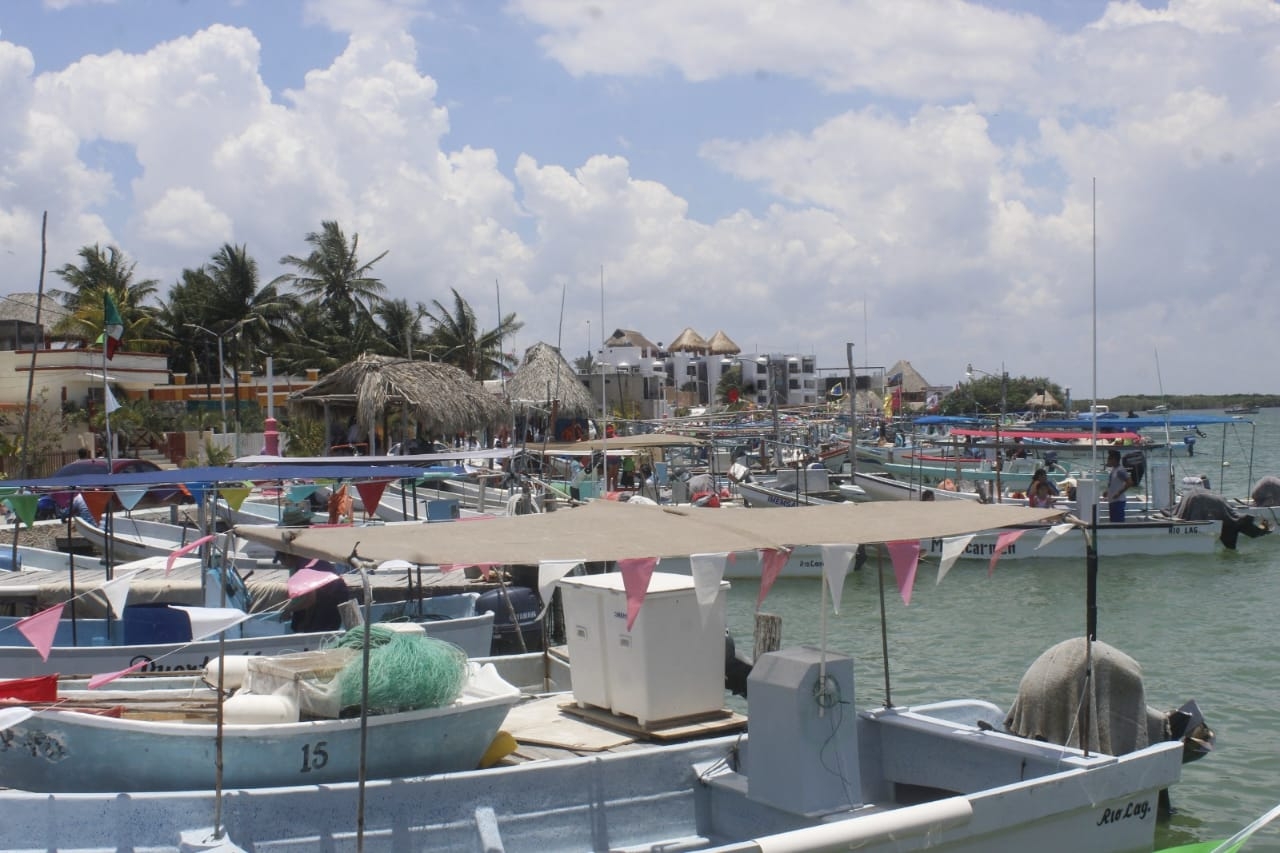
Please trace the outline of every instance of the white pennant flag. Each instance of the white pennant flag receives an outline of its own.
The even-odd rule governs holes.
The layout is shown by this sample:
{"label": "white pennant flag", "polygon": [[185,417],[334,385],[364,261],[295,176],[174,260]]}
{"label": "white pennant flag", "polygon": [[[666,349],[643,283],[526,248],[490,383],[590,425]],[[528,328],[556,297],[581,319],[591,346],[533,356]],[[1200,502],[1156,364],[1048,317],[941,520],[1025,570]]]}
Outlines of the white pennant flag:
{"label": "white pennant flag", "polygon": [[191,626],[193,642],[214,635],[250,618],[250,614],[237,608],[218,608],[169,605],[173,609],[184,611],[188,616]]}
{"label": "white pennant flag", "polygon": [[109,384],[104,384],[105,398],[105,409],[107,414],[109,414],[121,408],[121,407],[110,388]]}
{"label": "white pennant flag", "polygon": [[936,584],[940,584],[942,580],[957,560],[964,552],[976,534],[969,534],[964,536],[952,537],[943,539],[943,545]]}
{"label": "white pennant flag", "polygon": [[823,556],[823,576],[832,597],[833,611],[839,615],[843,585],[849,569],[850,562],[857,550],[858,545],[821,545]]}
{"label": "white pennant flag", "polygon": [[106,582],[99,588],[106,598],[112,613],[119,619],[123,619],[123,610],[131,587],[131,579],[142,571],[139,570]]}
{"label": "white pennant flag", "polygon": [[0,709],[0,731],[3,731],[28,719],[34,715],[34,711],[27,707],[10,707]]}
{"label": "white pennant flag", "polygon": [[1051,543],[1075,527],[1070,523],[1061,523],[1050,527],[1045,533],[1035,550],[1039,550],[1042,547]]}
{"label": "white pennant flag", "polygon": [[696,598],[704,619],[718,596],[728,557],[727,553],[690,554],[690,563]]}
{"label": "white pennant flag", "polygon": [[544,560],[539,563],[538,582],[539,595],[544,603],[542,613],[545,614],[551,603],[557,581],[579,566],[585,564],[581,558],[574,560]]}

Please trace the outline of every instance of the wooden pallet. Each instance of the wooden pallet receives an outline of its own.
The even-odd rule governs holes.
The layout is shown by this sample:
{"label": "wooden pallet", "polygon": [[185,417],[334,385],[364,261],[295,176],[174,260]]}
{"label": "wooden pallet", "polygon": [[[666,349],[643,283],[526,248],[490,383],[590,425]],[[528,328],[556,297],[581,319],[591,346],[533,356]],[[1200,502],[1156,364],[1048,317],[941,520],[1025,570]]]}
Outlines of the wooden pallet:
{"label": "wooden pallet", "polygon": [[642,726],[635,717],[614,714],[609,710],[592,706],[581,707],[575,701],[559,705],[561,711],[568,714],[604,727],[627,733],[633,737],[662,742],[672,742],[733,732],[746,728],[747,720],[745,716],[726,708],[701,714],[655,721],[648,721]]}

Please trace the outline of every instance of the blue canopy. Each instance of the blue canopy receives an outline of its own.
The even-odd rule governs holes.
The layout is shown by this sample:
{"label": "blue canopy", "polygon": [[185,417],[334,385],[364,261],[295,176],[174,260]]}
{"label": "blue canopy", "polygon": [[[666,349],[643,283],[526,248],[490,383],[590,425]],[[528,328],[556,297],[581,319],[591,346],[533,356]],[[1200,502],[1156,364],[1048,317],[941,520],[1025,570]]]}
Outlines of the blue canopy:
{"label": "blue canopy", "polygon": [[424,474],[423,468],[403,465],[303,465],[275,464],[258,466],[215,466],[117,474],[97,473],[35,479],[3,481],[0,485],[6,488],[55,489],[112,488],[120,487],[188,484],[238,483],[250,481],[334,479],[341,480],[416,479]]}
{"label": "blue canopy", "polygon": [[[1130,417],[1115,413],[1108,413],[1097,417],[1096,421],[1099,432],[1110,431],[1132,431],[1146,429],[1158,429],[1166,426],[1187,429],[1203,425],[1222,424],[1253,424],[1249,420],[1234,416],[1207,414],[1149,415]],[[1087,430],[1091,429],[1095,419],[1087,414],[1074,418],[1035,421],[1035,429],[1056,429]]]}

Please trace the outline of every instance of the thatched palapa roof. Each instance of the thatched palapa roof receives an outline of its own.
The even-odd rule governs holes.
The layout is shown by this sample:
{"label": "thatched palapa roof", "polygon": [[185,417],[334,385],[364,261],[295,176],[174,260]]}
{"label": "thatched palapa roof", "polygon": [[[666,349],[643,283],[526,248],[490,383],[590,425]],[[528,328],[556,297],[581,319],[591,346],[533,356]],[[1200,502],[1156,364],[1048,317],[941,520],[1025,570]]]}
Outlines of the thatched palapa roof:
{"label": "thatched palapa roof", "polygon": [[510,415],[507,405],[486,391],[482,384],[452,365],[365,354],[331,373],[312,386],[289,396],[290,404],[313,412],[322,411],[326,402],[334,409],[355,414],[359,423],[371,431],[384,415],[397,413],[403,409],[418,424],[431,433],[448,434],[477,431],[505,423]]}
{"label": "thatched palapa roof", "polygon": [[34,293],[13,293],[0,300],[0,321],[15,320],[21,322],[36,323],[36,306],[40,305],[40,323],[44,328],[49,329],[68,316],[70,312],[56,299],[47,295],[41,297]]}
{"label": "thatched palapa roof", "polygon": [[632,346],[645,349],[656,350],[657,348],[648,338],[638,331],[621,329],[616,329],[614,333],[605,341],[604,346],[615,347]]}
{"label": "thatched palapa roof", "polygon": [[686,327],[666,349],[670,352],[691,352],[699,354],[705,354],[709,346],[707,340],[690,327]]}
{"label": "thatched palapa roof", "polygon": [[1040,391],[1027,399],[1025,405],[1032,408],[1036,408],[1055,409],[1061,407],[1059,401],[1050,393],[1046,391]]}
{"label": "thatched palapa roof", "polygon": [[584,418],[592,416],[596,410],[596,404],[572,367],[555,347],[540,341],[527,349],[523,361],[506,384],[507,397],[514,405],[524,401],[549,408],[552,400],[559,400],[557,410],[560,416],[572,418]]}
{"label": "thatched palapa roof", "polygon": [[741,353],[741,348],[734,342],[722,331],[718,330],[713,335],[708,344],[710,353],[714,355],[736,355]]}

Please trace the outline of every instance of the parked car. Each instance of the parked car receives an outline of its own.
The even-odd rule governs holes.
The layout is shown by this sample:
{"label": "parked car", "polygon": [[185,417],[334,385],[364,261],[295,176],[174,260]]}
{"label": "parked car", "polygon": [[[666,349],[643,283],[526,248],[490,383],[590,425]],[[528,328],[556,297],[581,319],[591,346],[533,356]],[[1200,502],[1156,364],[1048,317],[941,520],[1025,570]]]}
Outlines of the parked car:
{"label": "parked car", "polygon": [[[183,502],[190,502],[191,498],[184,488],[176,485],[150,487],[136,507],[160,506]],[[106,459],[79,459],[63,466],[53,473],[51,477],[69,477],[89,475],[105,475],[108,471]],[[124,474],[152,472],[163,470],[157,465],[147,460],[132,458],[112,459],[111,474]],[[56,513],[60,518],[65,516],[77,490],[59,490],[50,493]],[[124,510],[117,497],[113,502],[115,509]]]}

